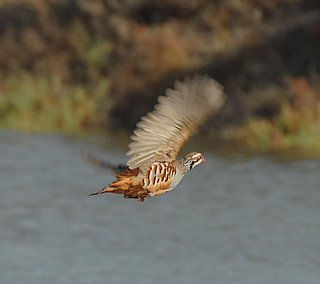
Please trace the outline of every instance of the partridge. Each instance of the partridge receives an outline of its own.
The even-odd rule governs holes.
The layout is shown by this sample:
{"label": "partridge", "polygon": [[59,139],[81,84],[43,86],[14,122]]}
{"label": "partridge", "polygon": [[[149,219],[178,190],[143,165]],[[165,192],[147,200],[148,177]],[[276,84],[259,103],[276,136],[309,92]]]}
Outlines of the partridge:
{"label": "partridge", "polygon": [[214,80],[206,76],[198,76],[182,81],[176,81],[173,89],[166,89],[166,95],[158,97],[158,103],[153,110],[141,118],[140,122],[138,122],[131,138],[132,141],[129,146],[127,167],[116,175],[116,180],[99,191],[89,195],[98,195],[106,193],[122,194],[126,198],[135,198],[142,202],[148,197],[161,195],[170,191],[176,187],[184,176],[194,168],[204,162],[205,160],[202,154],[197,152],[191,152],[181,158],[177,157],[180,150],[187,140],[196,132],[199,127],[210,115],[215,114],[220,111],[225,101],[225,97],[222,86]]}

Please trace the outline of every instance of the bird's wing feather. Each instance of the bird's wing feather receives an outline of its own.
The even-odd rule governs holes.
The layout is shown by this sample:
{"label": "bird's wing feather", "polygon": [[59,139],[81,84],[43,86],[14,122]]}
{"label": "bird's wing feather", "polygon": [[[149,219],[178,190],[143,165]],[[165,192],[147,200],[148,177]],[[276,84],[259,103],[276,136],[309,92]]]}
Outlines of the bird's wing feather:
{"label": "bird's wing feather", "polygon": [[183,82],[177,81],[174,86],[174,89],[167,89],[166,96],[160,96],[154,110],[146,115],[137,123],[137,127],[131,137],[132,141],[129,145],[129,150],[127,154],[130,158],[127,164],[131,169],[139,167],[143,169],[155,161],[166,161],[170,162],[176,159],[178,152],[186,141],[190,138],[209,115],[220,110],[225,100],[222,86],[214,80],[206,76],[202,77],[197,76],[192,79],[187,79]]}

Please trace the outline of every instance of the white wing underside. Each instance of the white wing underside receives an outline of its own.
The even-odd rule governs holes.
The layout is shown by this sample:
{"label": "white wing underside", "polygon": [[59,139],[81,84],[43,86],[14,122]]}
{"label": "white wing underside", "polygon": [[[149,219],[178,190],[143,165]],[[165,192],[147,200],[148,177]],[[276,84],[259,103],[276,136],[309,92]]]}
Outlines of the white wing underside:
{"label": "white wing underside", "polygon": [[212,114],[220,110],[224,103],[225,99],[222,86],[211,78],[198,76],[192,79],[186,79],[184,82],[176,81],[173,89],[166,89],[166,96],[160,96],[154,110],[142,117],[141,121],[137,123],[137,127],[131,137],[132,141],[129,145],[129,150],[127,154],[130,158],[127,164],[131,169],[139,167],[143,170],[155,161],[174,161],[183,145],[196,131],[203,122]]}

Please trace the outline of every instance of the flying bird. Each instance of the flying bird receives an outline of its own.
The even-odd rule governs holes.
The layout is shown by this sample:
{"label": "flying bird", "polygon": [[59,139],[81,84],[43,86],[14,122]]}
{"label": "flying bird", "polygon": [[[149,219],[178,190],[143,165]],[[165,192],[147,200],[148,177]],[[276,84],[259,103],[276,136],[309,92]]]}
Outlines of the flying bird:
{"label": "flying bird", "polygon": [[131,137],[132,141],[129,146],[127,167],[123,168],[116,176],[116,180],[99,191],[89,195],[98,195],[106,193],[122,194],[126,198],[135,198],[142,202],[148,197],[157,196],[169,192],[177,186],[185,175],[198,165],[204,162],[205,160],[202,154],[197,152],[191,152],[181,158],[177,157],[179,152],[182,147],[204,122],[209,116],[215,114],[220,111],[224,104],[225,100],[225,96],[223,92],[223,87],[217,82],[211,78],[206,76],[197,76],[192,79],[188,78],[183,81],[176,81],[173,89],[166,89],[166,96],[160,96],[154,110],[143,116],[137,124],[135,129]]}

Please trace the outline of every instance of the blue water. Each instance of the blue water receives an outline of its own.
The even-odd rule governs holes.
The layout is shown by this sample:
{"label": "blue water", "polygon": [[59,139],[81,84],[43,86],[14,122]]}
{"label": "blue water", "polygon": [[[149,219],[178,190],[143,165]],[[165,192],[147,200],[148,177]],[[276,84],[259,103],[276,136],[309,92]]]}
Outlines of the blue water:
{"label": "blue water", "polygon": [[[87,194],[99,189],[113,178],[111,173],[94,170],[81,159],[81,150],[90,151],[102,158],[117,162],[126,162],[125,148],[110,137],[79,137],[26,134],[2,131],[0,138],[0,283],[79,283],[233,283],[242,284],[298,283],[319,284],[320,277],[320,160],[284,162],[266,158],[220,158],[209,152],[204,153],[207,162],[190,173],[175,190],[165,195],[140,203],[135,200],[126,200],[117,195],[107,195],[89,198]],[[201,144],[192,149],[201,151]]]}

